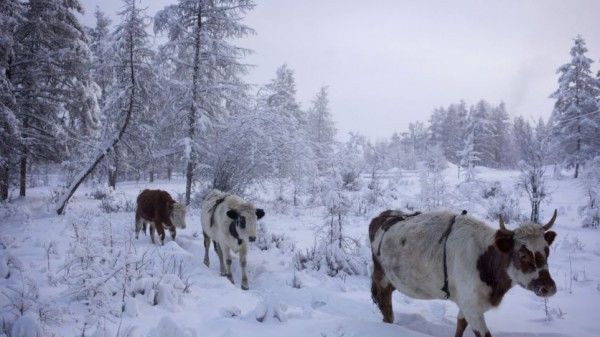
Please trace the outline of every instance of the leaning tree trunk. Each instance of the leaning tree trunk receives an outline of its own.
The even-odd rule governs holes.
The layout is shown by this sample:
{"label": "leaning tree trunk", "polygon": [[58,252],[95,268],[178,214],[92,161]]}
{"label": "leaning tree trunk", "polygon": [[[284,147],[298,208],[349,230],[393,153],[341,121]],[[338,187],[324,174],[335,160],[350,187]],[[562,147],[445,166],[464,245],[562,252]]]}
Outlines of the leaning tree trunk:
{"label": "leaning tree trunk", "polygon": [[129,124],[133,110],[136,91],[136,81],[133,63],[133,50],[134,50],[132,33],[130,33],[129,49],[130,83],[131,89],[129,102],[124,122],[119,131],[110,144],[98,154],[95,160],[89,165],[87,169],[81,172],[74,180],[72,184],[68,187],[67,192],[62,198],[60,202],[60,207],[56,210],[59,215],[63,214],[67,203],[80,185],[93,171],[100,162],[106,157],[107,153],[114,150],[115,146],[119,143]]}
{"label": "leaning tree trunk", "polygon": [[192,89],[192,102],[188,118],[188,133],[191,149],[186,169],[186,193],[185,198],[186,204],[189,204],[191,199],[191,191],[193,180],[193,173],[196,159],[196,155],[193,143],[195,136],[197,109],[196,105],[198,100],[198,94],[200,63],[201,34],[202,24],[201,18],[202,10],[201,5],[198,3],[197,22],[197,28],[195,37],[193,74]]}

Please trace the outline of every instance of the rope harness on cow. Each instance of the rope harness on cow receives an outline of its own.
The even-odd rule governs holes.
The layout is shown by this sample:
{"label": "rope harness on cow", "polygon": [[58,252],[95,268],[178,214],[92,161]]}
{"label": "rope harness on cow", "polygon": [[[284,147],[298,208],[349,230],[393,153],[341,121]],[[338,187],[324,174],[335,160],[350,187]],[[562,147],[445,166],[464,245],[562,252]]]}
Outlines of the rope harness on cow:
{"label": "rope harness on cow", "polygon": [[[441,237],[437,243],[441,244],[443,240],[444,247],[443,248],[443,263],[444,281],[444,286],[440,289],[446,293],[446,299],[450,298],[450,295],[448,283],[447,257],[447,241],[451,231],[456,219],[456,215],[454,215],[451,220],[446,230]],[[468,211],[464,210],[461,213],[461,215],[466,215]]]}
{"label": "rope harness on cow", "polygon": [[385,233],[394,225],[399,222],[403,221],[407,219],[415,216],[421,214],[421,212],[415,212],[411,214],[405,214],[399,211],[393,211],[397,213],[395,213],[391,216],[389,218],[381,227],[383,231],[383,233],[379,242],[378,247],[377,256],[380,256],[381,251],[381,247],[384,237]]}

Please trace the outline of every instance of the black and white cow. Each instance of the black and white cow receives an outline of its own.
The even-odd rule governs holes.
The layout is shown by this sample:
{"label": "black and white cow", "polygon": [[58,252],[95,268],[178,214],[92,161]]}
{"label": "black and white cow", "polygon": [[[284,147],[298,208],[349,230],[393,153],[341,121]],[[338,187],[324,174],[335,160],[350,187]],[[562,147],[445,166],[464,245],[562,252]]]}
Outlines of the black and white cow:
{"label": "black and white cow", "polygon": [[556,286],[548,271],[549,248],[557,234],[550,230],[556,218],[556,210],[548,224],[525,223],[513,230],[508,230],[500,217],[500,229],[496,230],[465,214],[455,214],[445,211],[417,214],[408,217],[397,211],[385,211],[372,220],[369,229],[374,267],[372,278],[372,297],[382,313],[384,322],[393,322],[392,293],[396,289],[411,297],[419,299],[448,299],[458,304],[459,310],[455,337],[461,337],[469,324],[477,337],[491,336],[484,319],[484,312],[499,305],[506,292],[513,286],[517,284],[544,298],[556,294]]}
{"label": "black and white cow", "polygon": [[256,240],[257,220],[265,215],[264,211],[236,195],[224,193],[218,190],[213,190],[203,199],[201,218],[204,237],[204,244],[205,250],[204,263],[209,267],[209,247],[212,240],[220,262],[220,271],[222,276],[226,276],[234,284],[231,269],[231,252],[239,253],[240,263],[242,273],[241,288],[245,290],[249,289],[246,270],[247,262],[248,243]]}

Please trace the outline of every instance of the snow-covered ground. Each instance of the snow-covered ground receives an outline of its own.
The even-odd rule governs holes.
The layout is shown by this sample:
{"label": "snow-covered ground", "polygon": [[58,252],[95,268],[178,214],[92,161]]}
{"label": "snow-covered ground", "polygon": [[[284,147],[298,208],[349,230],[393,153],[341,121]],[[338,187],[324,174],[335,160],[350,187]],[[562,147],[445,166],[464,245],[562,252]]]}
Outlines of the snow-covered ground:
{"label": "snow-covered ground", "polygon": [[[320,271],[294,270],[293,254],[315,245],[315,228],[324,223],[324,209],[320,207],[282,207],[256,188],[252,200],[267,211],[261,222],[270,234],[284,234],[283,245],[264,250],[254,246],[249,255],[250,291],[241,291],[238,260],[233,262],[235,286],[219,274],[218,260],[211,247],[211,264],[209,269],[202,262],[204,252],[198,208],[189,209],[186,230],[179,230],[175,243],[168,236],[163,247],[152,245],[148,236],[132,239],[134,212],[130,210],[137,194],[144,188],[162,188],[177,197],[184,189],[182,180],[149,182],[128,182],[118,184],[117,197],[130,202],[126,211],[108,212],[101,210],[102,201],[91,197],[94,188],[88,186],[80,189],[70,203],[65,216],[57,216],[50,205],[51,187],[30,188],[28,197],[2,206],[0,233],[1,308],[5,323],[14,323],[15,299],[24,298],[20,307],[34,311],[18,322],[28,327],[27,319],[42,320],[43,335],[80,336],[85,327],[85,336],[392,336],[453,336],[457,310],[452,302],[414,300],[395,291],[393,299],[395,324],[385,324],[376,306],[371,302],[369,275],[330,277]],[[577,210],[585,199],[577,180],[566,178],[549,180],[551,198],[543,207],[542,218],[545,222],[555,207],[560,213],[554,228],[558,234],[549,258],[551,273],[558,286],[558,293],[548,301],[549,314],[545,313],[543,300],[517,286],[507,294],[499,308],[486,314],[488,325],[494,336],[600,336],[599,308],[600,300],[600,230],[582,229]],[[103,240],[114,241],[115,251],[132,241],[133,260],[146,261],[147,276],[134,282],[139,291],[126,303],[125,314],[89,315],[103,311],[74,296],[74,286],[67,279],[77,272],[68,272],[69,268],[77,265],[82,247],[75,245],[77,235],[87,235],[91,241],[80,240],[91,247]],[[396,184],[396,195],[360,216],[352,215],[347,218],[346,234],[360,240],[365,258],[370,258],[367,243],[367,226],[372,216],[387,208],[398,208],[417,203],[419,190],[418,173],[405,171],[400,178],[384,184]],[[518,172],[482,169],[477,178],[488,183],[498,180],[507,191],[513,189]],[[481,198],[459,199],[450,196],[455,212],[465,208],[472,214],[484,220],[486,213]],[[445,171],[452,194],[456,195],[456,170],[452,167]],[[520,213],[527,214],[529,205],[523,195],[520,199]],[[106,301],[121,302],[121,293],[116,289]],[[99,280],[111,278],[100,271]],[[497,226],[497,220],[486,219],[490,225]],[[27,288],[28,281],[36,289]],[[256,319],[265,316],[261,323]],[[38,295],[26,296],[37,291]]]}

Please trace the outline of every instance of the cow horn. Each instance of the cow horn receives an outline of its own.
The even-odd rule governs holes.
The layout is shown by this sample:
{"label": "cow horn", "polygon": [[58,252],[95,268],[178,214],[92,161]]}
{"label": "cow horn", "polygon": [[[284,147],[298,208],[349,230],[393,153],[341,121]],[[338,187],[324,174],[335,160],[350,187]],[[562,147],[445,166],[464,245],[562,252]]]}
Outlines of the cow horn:
{"label": "cow horn", "polygon": [[499,214],[499,226],[501,231],[505,232],[509,232],[509,231],[505,226],[505,224],[503,218],[501,214]]}
{"label": "cow horn", "polygon": [[557,215],[557,210],[555,209],[552,217],[548,223],[543,226],[543,229],[546,231],[550,229],[553,225],[556,219]]}

